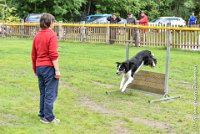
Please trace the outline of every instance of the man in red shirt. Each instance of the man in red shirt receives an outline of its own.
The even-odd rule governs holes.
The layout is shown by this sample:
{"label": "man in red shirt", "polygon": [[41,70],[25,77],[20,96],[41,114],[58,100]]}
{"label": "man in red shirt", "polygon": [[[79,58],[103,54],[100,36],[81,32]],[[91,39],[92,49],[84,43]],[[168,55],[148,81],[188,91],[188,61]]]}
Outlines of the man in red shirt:
{"label": "man in red shirt", "polygon": [[[148,26],[148,17],[143,10],[142,12],[141,10],[141,15],[139,21],[139,22],[140,25],[144,25]],[[149,30],[147,29],[144,31],[147,32]]]}
{"label": "man in red shirt", "polygon": [[[139,20],[139,24],[142,25],[148,26],[148,17],[143,10],[142,12],[141,10],[141,14]],[[148,30],[147,28],[144,28],[139,30],[140,34],[140,43],[138,44],[143,43],[144,44],[146,40],[146,38],[145,33],[149,31]]]}
{"label": "man in red shirt", "polygon": [[143,10],[142,12],[141,10],[141,15],[139,20],[139,24],[144,25],[148,25],[148,17]]}
{"label": "man in red shirt", "polygon": [[40,29],[36,35],[35,35],[32,46],[32,66],[35,74],[36,76],[37,74],[40,93],[40,109],[39,113],[40,121],[44,123],[51,123],[49,122],[57,123],[61,121],[55,117],[53,113],[53,106],[57,96],[59,79],[60,75],[58,59],[58,50],[57,52],[58,46],[57,36],[56,34],[53,30],[54,24],[55,19],[53,15],[46,13],[44,13],[41,17],[40,21],[40,25],[41,31]]}

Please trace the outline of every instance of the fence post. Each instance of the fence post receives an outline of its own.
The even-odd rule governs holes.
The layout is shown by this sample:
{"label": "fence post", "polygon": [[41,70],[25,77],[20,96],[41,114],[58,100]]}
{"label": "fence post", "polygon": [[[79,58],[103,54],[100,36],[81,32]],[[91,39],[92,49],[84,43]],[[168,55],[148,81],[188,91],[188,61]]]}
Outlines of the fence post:
{"label": "fence post", "polygon": [[62,21],[59,21],[58,34],[59,32],[58,37],[59,35],[59,40],[62,39],[63,39],[63,33],[64,31],[62,25]]}
{"label": "fence post", "polygon": [[[134,33],[135,43],[135,47],[139,47],[140,45],[140,36],[138,27],[135,27],[134,29]],[[137,20],[136,25],[139,25],[139,22]]]}
{"label": "fence post", "polygon": [[[106,29],[106,43],[108,43],[109,45],[110,39],[110,26],[107,26]],[[110,24],[109,22],[108,24]]]}
{"label": "fence post", "polygon": [[25,30],[24,27],[24,19],[21,19],[21,24],[20,29],[21,37],[24,37],[24,33],[25,35],[24,30]]}
{"label": "fence post", "polygon": [[3,24],[1,25],[0,26],[0,32],[2,32],[2,36],[5,37],[5,33],[3,32],[5,32],[4,28],[4,24]]}
{"label": "fence post", "polygon": [[80,38],[81,42],[85,42],[85,40],[86,34],[85,36],[86,31],[86,27],[84,26],[85,22],[86,21],[81,21],[80,25],[81,24],[83,24],[81,27],[80,35],[81,33]]}
{"label": "fence post", "polygon": [[197,45],[197,49],[199,49],[200,47],[200,34],[198,30],[198,38]]}

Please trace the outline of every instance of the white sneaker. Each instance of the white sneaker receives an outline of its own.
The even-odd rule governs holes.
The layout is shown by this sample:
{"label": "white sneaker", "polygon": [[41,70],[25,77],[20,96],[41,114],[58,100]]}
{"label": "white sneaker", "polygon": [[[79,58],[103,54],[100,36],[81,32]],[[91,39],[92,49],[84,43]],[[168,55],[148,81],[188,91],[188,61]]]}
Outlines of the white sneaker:
{"label": "white sneaker", "polygon": [[51,121],[49,121],[45,118],[41,118],[40,120],[41,122],[46,124],[51,123],[59,123],[60,121],[60,119],[55,118]]}
{"label": "white sneaker", "polygon": [[59,123],[60,121],[60,119],[55,118],[50,122],[55,123]]}

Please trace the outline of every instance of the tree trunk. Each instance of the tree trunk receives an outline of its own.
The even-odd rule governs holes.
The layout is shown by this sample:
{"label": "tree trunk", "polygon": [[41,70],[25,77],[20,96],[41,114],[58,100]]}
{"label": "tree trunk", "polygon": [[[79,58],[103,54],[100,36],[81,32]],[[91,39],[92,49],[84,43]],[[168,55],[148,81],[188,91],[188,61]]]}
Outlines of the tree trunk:
{"label": "tree trunk", "polygon": [[88,16],[90,13],[91,8],[91,4],[92,0],[88,0],[87,13]]}

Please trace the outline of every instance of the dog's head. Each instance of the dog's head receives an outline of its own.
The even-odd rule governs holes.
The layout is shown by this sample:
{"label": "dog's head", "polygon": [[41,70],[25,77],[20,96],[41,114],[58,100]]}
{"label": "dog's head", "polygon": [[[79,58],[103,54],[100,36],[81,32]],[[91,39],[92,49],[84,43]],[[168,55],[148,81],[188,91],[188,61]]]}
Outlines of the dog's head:
{"label": "dog's head", "polygon": [[155,55],[150,53],[147,57],[144,58],[144,65],[151,66],[151,67],[155,67],[157,63],[157,58],[154,56]]}
{"label": "dog's head", "polygon": [[126,72],[127,67],[127,63],[125,62],[119,63],[121,62],[116,62],[117,66],[117,69],[116,74],[119,75]]}

